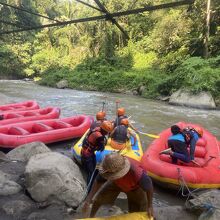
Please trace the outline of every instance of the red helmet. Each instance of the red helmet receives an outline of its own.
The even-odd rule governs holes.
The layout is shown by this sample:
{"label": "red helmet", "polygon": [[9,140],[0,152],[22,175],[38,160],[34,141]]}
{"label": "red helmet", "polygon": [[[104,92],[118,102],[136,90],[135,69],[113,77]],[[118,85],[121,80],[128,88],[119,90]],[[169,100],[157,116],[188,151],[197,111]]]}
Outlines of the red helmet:
{"label": "red helmet", "polygon": [[118,108],[117,112],[118,116],[123,116],[125,113],[125,109],[123,108]]}
{"label": "red helmet", "polygon": [[128,126],[129,124],[129,120],[126,118],[125,118],[121,120],[121,125],[123,125]]}
{"label": "red helmet", "polygon": [[196,127],[194,128],[196,132],[197,132],[200,137],[204,136],[203,135],[203,131],[201,127]]}
{"label": "red helmet", "polygon": [[107,114],[103,111],[101,111],[96,114],[96,119],[99,120],[104,120],[104,119],[106,115]]}
{"label": "red helmet", "polygon": [[107,132],[110,133],[113,129],[113,124],[109,121],[103,121],[101,125],[100,124],[101,129],[102,129]]}

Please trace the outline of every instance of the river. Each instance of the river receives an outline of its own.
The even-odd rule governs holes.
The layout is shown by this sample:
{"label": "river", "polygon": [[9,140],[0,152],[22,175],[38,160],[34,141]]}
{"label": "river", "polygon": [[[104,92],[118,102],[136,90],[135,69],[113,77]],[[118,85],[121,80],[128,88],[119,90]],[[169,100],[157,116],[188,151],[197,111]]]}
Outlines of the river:
{"label": "river", "polygon": [[[104,102],[105,102],[105,108],[107,112],[107,119],[114,119],[116,112],[116,101],[119,101],[119,106],[125,107],[127,115],[132,117],[130,119],[135,127],[144,132],[153,134],[157,134],[166,128],[180,121],[184,121],[201,124],[205,128],[213,134],[220,140],[220,111],[210,110],[205,110],[169,105],[164,102],[160,102],[149,100],[136,96],[121,94],[96,92],[92,91],[80,91],[68,89],[59,90],[61,89],[44,87],[37,85],[32,82],[0,80],[0,93],[7,95],[7,102],[18,102],[26,100],[32,100],[34,99],[39,103],[42,108],[48,106],[56,106],[61,108],[61,117],[66,117],[79,114],[95,115],[97,111],[101,110]],[[159,188],[155,187],[155,191],[154,195],[155,199],[155,203],[165,205],[176,205],[184,203],[184,198],[181,199],[176,195]],[[151,138],[145,136],[141,136],[143,147],[145,150],[152,140]],[[63,151],[59,148],[65,149],[65,151],[69,151],[69,148],[65,146],[65,143],[54,147],[57,151]]]}

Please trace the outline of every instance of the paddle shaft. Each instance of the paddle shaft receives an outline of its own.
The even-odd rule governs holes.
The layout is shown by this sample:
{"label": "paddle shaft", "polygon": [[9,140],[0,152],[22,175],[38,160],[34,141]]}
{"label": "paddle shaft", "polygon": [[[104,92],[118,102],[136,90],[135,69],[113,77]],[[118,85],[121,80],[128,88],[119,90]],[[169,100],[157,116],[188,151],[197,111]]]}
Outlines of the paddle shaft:
{"label": "paddle shaft", "polygon": [[139,131],[137,131],[141,134],[152,138],[155,138],[156,139],[160,137],[161,136],[157,135],[146,133]]}

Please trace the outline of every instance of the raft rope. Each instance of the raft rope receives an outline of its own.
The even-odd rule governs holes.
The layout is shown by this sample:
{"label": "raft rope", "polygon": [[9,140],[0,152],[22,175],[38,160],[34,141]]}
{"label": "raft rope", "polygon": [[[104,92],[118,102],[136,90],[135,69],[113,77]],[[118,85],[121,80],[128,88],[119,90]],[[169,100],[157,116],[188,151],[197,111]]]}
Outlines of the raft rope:
{"label": "raft rope", "polygon": [[[181,191],[181,195],[184,197],[188,197],[187,198],[185,202],[185,206],[188,207],[190,206],[186,204],[189,201],[190,197],[194,197],[192,198],[195,199],[200,200],[198,196],[195,194],[193,193],[198,190],[200,189],[198,188],[197,188],[191,191],[186,183],[186,182],[181,172],[180,168],[177,168],[178,176],[178,180],[180,184],[180,188],[177,194]],[[201,215],[200,214],[199,220],[207,219],[207,217],[212,216],[214,213],[216,209],[220,210],[220,207],[218,207],[214,206],[211,202],[207,202],[203,204],[202,204],[199,206],[193,205],[195,206],[191,206],[191,208],[196,208],[200,207],[205,210]],[[185,189],[189,192],[186,194],[184,194]]]}

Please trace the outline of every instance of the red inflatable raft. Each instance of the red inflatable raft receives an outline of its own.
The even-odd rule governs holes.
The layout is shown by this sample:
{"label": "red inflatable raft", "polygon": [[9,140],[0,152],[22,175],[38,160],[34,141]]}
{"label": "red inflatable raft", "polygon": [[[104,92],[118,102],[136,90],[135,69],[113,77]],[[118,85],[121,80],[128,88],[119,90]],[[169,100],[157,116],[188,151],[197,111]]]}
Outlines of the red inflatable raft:
{"label": "red inflatable raft", "polygon": [[30,101],[19,102],[21,103],[15,103],[3,105],[0,106],[0,114],[3,114],[1,113],[8,111],[6,112],[10,111],[27,110],[39,109],[40,108],[37,102],[33,100],[28,100]]}
{"label": "red inflatable raft", "polygon": [[28,121],[41,120],[48,119],[59,118],[60,112],[60,108],[54,107],[49,107],[45,108],[39,109],[24,111],[6,112],[1,114],[3,118],[3,120],[0,120],[0,126],[8,124],[23,122]]}
{"label": "red inflatable raft", "polygon": [[[161,151],[167,148],[167,140],[171,133],[170,128],[160,133],[160,138],[153,141],[145,152],[143,157],[141,161],[142,165],[148,172],[148,173],[156,183],[168,188],[178,189],[185,184],[190,188],[220,188],[220,146],[218,140],[213,135],[203,128],[203,137],[199,139],[196,146],[195,155],[195,160],[197,164],[191,162],[189,163],[178,162],[178,164],[172,164],[171,159],[169,155],[159,155],[160,151]],[[189,126],[200,126],[198,125],[190,124],[182,122],[179,122],[178,125],[182,128]]]}
{"label": "red inflatable raft", "polygon": [[92,122],[91,117],[83,115],[71,117],[60,119],[54,119],[34,121],[30,121],[22,123],[13,124],[5,125],[0,127],[0,147],[9,148],[15,148],[15,147],[23,144],[32,142],[36,141],[40,141],[44,143],[51,143],[70,139],[74,138],[81,137],[90,126]]}

